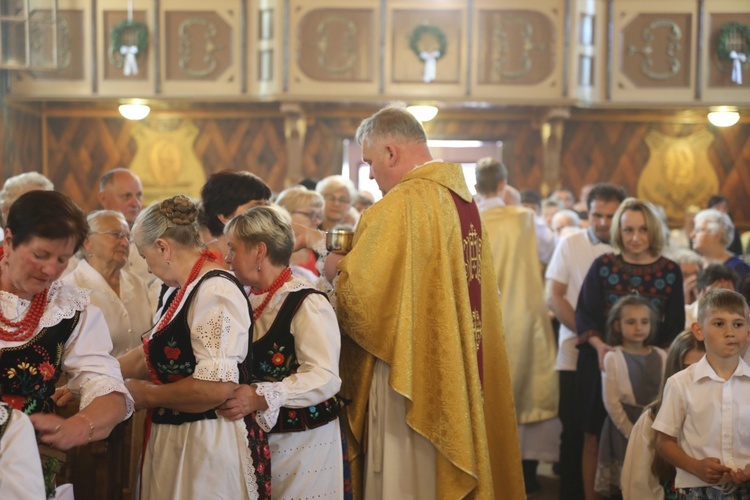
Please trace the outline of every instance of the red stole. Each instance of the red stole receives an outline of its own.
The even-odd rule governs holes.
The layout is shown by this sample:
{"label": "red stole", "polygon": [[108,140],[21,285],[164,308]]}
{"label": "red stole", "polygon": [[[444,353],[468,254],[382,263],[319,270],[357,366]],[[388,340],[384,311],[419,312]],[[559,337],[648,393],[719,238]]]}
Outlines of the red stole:
{"label": "red stole", "polygon": [[481,221],[475,201],[466,202],[455,193],[450,191],[455,203],[461,226],[463,254],[472,318],[472,325],[477,355],[477,360],[480,382],[483,382],[483,362],[481,329],[482,331],[482,303],[481,280],[482,236]]}

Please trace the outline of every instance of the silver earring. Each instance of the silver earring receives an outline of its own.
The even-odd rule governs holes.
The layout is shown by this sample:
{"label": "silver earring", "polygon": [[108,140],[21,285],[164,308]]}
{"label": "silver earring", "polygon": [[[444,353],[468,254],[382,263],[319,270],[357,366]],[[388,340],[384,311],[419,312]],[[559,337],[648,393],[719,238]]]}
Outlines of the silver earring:
{"label": "silver earring", "polygon": [[258,262],[257,269],[258,272],[262,271],[261,270],[261,262]]}

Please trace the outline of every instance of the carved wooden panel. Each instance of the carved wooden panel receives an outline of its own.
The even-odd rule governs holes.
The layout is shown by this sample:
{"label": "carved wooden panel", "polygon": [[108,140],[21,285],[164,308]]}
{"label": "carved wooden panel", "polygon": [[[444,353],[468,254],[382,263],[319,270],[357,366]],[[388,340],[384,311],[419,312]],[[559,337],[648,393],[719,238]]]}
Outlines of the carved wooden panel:
{"label": "carved wooden panel", "polygon": [[162,74],[162,87],[164,92],[179,95],[239,95],[241,88],[241,57],[240,34],[243,24],[240,5],[240,0],[234,0],[215,5],[197,0],[166,0],[160,3],[163,22],[162,39],[163,54],[161,58]]}
{"label": "carved wooden panel", "polygon": [[[91,64],[92,30],[90,30],[91,2],[87,0],[58,0],[58,61],[60,69],[56,71],[11,72],[11,92],[15,95],[38,95],[48,97],[89,95],[91,91]],[[39,31],[31,34],[31,50],[45,51],[49,41],[50,33]]]}
{"label": "carved wooden panel", "polygon": [[4,183],[7,178],[27,171],[42,171],[41,124],[41,120],[39,116],[33,113],[3,106],[0,109],[0,159],[3,163],[3,169],[0,178],[0,183]]}
{"label": "carved wooden panel", "polygon": [[553,0],[529,0],[514,8],[498,8],[498,3],[488,0],[479,0],[475,3],[472,51],[475,55],[472,62],[472,95],[486,99],[494,99],[501,94],[506,101],[536,99],[554,100],[562,98],[564,93],[563,70],[565,55],[563,48],[565,15],[564,6]]}
{"label": "carved wooden panel", "polygon": [[696,85],[697,41],[696,42],[698,4],[692,2],[674,3],[653,2],[645,0],[614,0],[613,9],[612,71],[609,91],[613,101],[667,102],[694,100]]}
{"label": "carved wooden panel", "polygon": [[624,51],[621,70],[623,75],[636,87],[690,87],[690,51],[692,47],[691,14],[640,14],[621,31]]}
{"label": "carved wooden panel", "polygon": [[378,3],[370,0],[353,5],[340,0],[313,3],[303,0],[295,0],[291,6],[293,27],[290,42],[292,55],[289,65],[289,93],[298,94],[311,93],[330,96],[374,94],[377,90],[379,69],[377,56],[379,33],[377,20],[379,16]]}
{"label": "carved wooden panel", "polygon": [[386,5],[386,40],[384,64],[385,80],[385,93],[397,96],[417,96],[431,98],[438,96],[465,96],[468,46],[468,7],[466,3],[453,0],[447,0],[430,9],[424,8],[424,3],[413,1]]}
{"label": "carved wooden panel", "polygon": [[479,38],[487,42],[480,45],[478,70],[480,83],[511,84],[538,84],[552,73],[555,63],[556,30],[549,18],[542,13],[526,10],[505,10],[501,11],[479,10]]}

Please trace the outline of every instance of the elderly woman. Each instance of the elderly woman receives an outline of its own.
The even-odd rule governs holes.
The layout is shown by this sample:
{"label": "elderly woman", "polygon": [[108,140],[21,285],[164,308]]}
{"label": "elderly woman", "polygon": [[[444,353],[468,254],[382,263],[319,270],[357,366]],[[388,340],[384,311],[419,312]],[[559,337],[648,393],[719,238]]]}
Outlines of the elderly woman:
{"label": "elderly woman", "polygon": [[269,430],[274,498],[344,498],[343,450],[338,417],[341,405],[337,393],[341,384],[338,372],[340,345],[340,334],[335,314],[324,295],[314,290],[310,284],[291,275],[289,263],[294,244],[294,237],[291,226],[274,207],[256,207],[231,220],[225,230],[230,251],[227,260],[238,279],[245,285],[251,287],[249,295],[254,317],[252,373],[261,382],[238,386],[233,397],[220,407],[221,414],[233,419],[240,418],[257,410],[256,420],[264,429]]}
{"label": "elderly woman", "polygon": [[130,229],[123,215],[119,212],[107,210],[92,212],[87,218],[90,230],[83,244],[83,251],[79,253],[82,257],[77,267],[62,280],[75,286],[92,290],[91,302],[104,312],[113,346],[111,355],[118,357],[141,345],[141,334],[152,327],[151,308],[148,298],[148,290],[142,279],[129,271],[127,266],[130,244]]}
{"label": "elderly woman", "polygon": [[[281,192],[275,203],[288,211],[291,216],[291,222],[310,228],[317,228],[321,222],[325,202],[323,198],[318,192],[309,190],[301,186],[293,186]],[[313,251],[307,248],[303,248],[293,253],[289,263],[294,266],[299,266],[310,271],[316,276],[321,275],[316,266],[318,255]]]}
{"label": "elderly woman", "polygon": [[606,415],[602,397],[602,370],[604,355],[612,349],[605,341],[607,315],[610,309],[623,295],[636,294],[646,297],[657,311],[658,317],[656,345],[667,348],[683,328],[685,315],[682,274],[678,264],[663,256],[665,237],[663,227],[656,210],[650,203],[634,198],[627,198],[621,204],[614,216],[611,228],[611,242],[616,252],[605,254],[595,259],[583,282],[575,313],[575,319],[578,333],[577,394],[578,420],[584,433],[583,479],[586,498],[594,498],[594,484],[599,446],[599,437]]}
{"label": "elderly woman", "polygon": [[722,264],[734,270],[738,275],[742,284],[750,273],[750,266],[739,257],[727,249],[734,237],[734,225],[727,214],[715,209],[705,209],[695,214],[695,226],[690,235],[694,250],[702,256],[706,265],[711,264]]}
{"label": "elderly woman", "polygon": [[334,175],[325,178],[318,183],[315,190],[322,195],[325,201],[325,206],[322,223],[319,228],[326,231],[332,229],[339,224],[344,223],[352,202],[357,193],[355,186],[349,179],[339,175]]}
{"label": "elderly woman", "polygon": [[35,190],[42,190],[49,191],[54,190],[54,186],[52,182],[43,175],[36,172],[28,172],[7,178],[0,193],[0,211],[3,227],[7,224],[8,213],[11,206],[19,197],[27,192]]}
{"label": "elderly woman", "polygon": [[209,250],[214,252],[219,256],[226,255],[227,249],[223,230],[226,223],[234,216],[254,206],[261,205],[267,205],[272,194],[270,189],[260,178],[253,174],[245,171],[224,170],[211,175],[201,190],[201,206],[199,216],[200,225],[204,230],[203,239]]}
{"label": "elderly woman", "polygon": [[234,277],[215,262],[212,254],[206,251],[200,238],[195,205],[186,196],[176,196],[150,206],[139,215],[133,227],[134,240],[139,252],[146,260],[150,270],[166,284],[180,290],[172,300],[161,309],[156,327],[144,341],[144,345],[119,359],[137,408],[150,408],[142,465],[141,496],[145,499],[180,498],[258,498],[255,468],[247,440],[248,430],[243,420],[233,421],[217,416],[214,409],[232,395],[241,378],[240,366],[248,353],[251,311],[242,286]]}
{"label": "elderly woman", "polygon": [[[105,438],[116,425],[132,413],[132,401],[123,383],[117,362],[109,353],[112,347],[105,319],[100,310],[89,303],[90,291],[70,286],[57,280],[75,251],[80,247],[88,232],[85,215],[67,196],[51,191],[32,191],[21,196],[10,208],[0,264],[0,390],[2,400],[14,408],[30,414],[41,441],[63,450]],[[67,376],[67,388],[81,398],[80,411],[66,420],[53,414],[55,384],[64,372]]]}

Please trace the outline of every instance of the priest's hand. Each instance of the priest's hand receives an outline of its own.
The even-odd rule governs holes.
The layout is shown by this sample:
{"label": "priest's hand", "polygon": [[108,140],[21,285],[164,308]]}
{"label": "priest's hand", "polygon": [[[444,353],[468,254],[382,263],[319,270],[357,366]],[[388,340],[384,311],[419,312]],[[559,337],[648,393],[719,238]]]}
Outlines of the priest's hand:
{"label": "priest's hand", "polygon": [[306,248],[314,249],[316,245],[325,240],[325,232],[296,223],[291,223],[295,237],[294,251]]}
{"label": "priest's hand", "polygon": [[246,384],[240,384],[235,390],[232,396],[217,408],[217,413],[225,418],[229,420],[238,420],[251,413],[258,410],[264,410],[269,407],[264,396],[257,394],[255,386]]}

